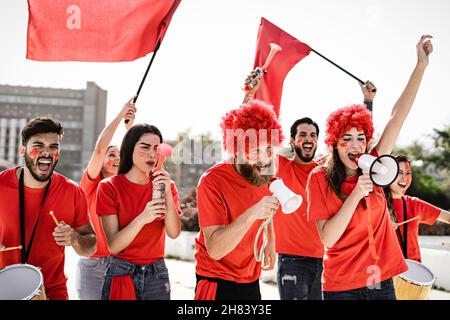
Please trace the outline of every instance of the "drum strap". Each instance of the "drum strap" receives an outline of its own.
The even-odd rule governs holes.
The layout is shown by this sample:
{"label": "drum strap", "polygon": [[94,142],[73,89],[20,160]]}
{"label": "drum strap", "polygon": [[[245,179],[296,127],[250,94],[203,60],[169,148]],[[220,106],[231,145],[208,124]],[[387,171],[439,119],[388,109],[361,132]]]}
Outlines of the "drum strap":
{"label": "drum strap", "polygon": [[51,176],[45,190],[43,198],[41,204],[36,222],[34,226],[33,230],[28,246],[25,246],[26,237],[25,236],[25,208],[24,185],[24,169],[22,168],[19,179],[19,197],[20,219],[20,227],[21,243],[22,247],[21,252],[21,264],[27,263],[31,250],[32,245],[37,227],[39,220],[41,211],[44,204],[50,187],[51,181]]}
{"label": "drum strap", "polygon": [[[403,254],[405,259],[408,259],[407,244],[408,237],[407,234],[407,229],[408,223],[405,223],[403,226],[403,238],[400,231],[398,227],[397,231],[398,235],[401,241],[402,248]],[[404,220],[402,221],[406,221],[407,219],[407,211],[406,202],[404,198],[402,196],[403,210],[403,216]]]}

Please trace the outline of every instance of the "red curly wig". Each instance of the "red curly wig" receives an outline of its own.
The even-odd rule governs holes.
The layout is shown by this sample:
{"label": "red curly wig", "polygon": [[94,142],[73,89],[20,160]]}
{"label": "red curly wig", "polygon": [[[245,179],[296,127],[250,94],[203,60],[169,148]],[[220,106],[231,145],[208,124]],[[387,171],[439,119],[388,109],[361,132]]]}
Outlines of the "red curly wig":
{"label": "red curly wig", "polygon": [[326,132],[325,143],[331,148],[335,147],[338,140],[349,130],[354,127],[358,130],[364,130],[367,142],[368,144],[373,135],[374,130],[372,118],[372,115],[365,105],[355,104],[337,110],[330,114],[326,121]]}
{"label": "red curly wig", "polygon": [[[279,146],[284,138],[281,127],[272,106],[260,100],[252,99],[247,103],[242,105],[238,108],[227,113],[222,119],[221,127],[223,131],[223,145],[226,151],[233,153],[238,150],[238,139],[248,130],[253,130],[257,133],[256,137],[258,145],[260,142],[260,137],[267,137],[265,140],[275,146]],[[248,151],[249,144],[248,144],[246,139],[245,148]],[[262,130],[266,130],[267,136],[263,135],[264,131]],[[273,136],[272,138],[272,133],[277,133]]]}

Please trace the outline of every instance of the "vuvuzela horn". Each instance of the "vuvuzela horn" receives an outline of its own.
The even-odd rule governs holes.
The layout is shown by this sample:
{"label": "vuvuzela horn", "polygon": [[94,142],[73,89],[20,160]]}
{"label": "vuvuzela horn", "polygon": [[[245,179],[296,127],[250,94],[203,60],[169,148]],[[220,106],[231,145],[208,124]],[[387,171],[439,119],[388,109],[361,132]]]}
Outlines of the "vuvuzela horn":
{"label": "vuvuzela horn", "polygon": [[274,57],[278,52],[282,50],[281,46],[275,43],[270,43],[270,51],[263,66],[255,68],[246,79],[243,90],[248,91],[252,89],[256,86],[257,82],[256,80],[261,78],[266,72],[267,74],[267,70]]}
{"label": "vuvuzela horn", "polygon": [[263,71],[266,71],[271,62],[276,54],[283,49],[277,44],[275,43],[270,43],[270,47],[271,47],[269,54],[266,59],[266,60],[264,64],[261,68]]}

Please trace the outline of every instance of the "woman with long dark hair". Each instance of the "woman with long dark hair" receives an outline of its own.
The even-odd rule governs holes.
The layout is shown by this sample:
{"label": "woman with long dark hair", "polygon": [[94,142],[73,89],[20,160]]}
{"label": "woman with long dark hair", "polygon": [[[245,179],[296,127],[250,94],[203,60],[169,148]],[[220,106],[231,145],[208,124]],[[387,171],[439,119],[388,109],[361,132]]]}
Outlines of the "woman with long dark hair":
{"label": "woman with long dark hair", "polygon": [[399,174],[394,182],[384,189],[390,215],[394,224],[394,230],[396,230],[397,236],[405,258],[421,262],[421,256],[419,244],[419,224],[424,223],[430,225],[434,224],[437,220],[449,224],[450,222],[450,212],[437,207],[423,200],[416,197],[412,197],[405,194],[412,182],[412,176],[411,163],[405,155],[397,155],[395,158],[399,165]]}
{"label": "woman with long dark hair", "polygon": [[[154,172],[158,146],[163,140],[161,132],[154,126],[146,124],[138,124],[129,129],[122,142],[120,153],[120,163],[118,175],[106,179],[100,183],[97,196],[97,212],[101,219],[110,250],[113,256],[107,269],[102,294],[102,299],[130,299],[147,300],[170,299],[170,285],[168,272],[164,260],[164,249],[166,232],[170,238],[176,238],[180,232],[180,212],[177,190],[168,173],[163,169]],[[163,183],[165,187],[165,199],[152,199],[152,186]]]}
{"label": "woman with long dark hair", "polygon": [[[309,177],[307,190],[308,196],[308,219],[316,222],[321,240],[326,249],[323,265],[323,278],[322,282],[324,299],[331,300],[396,299],[392,277],[406,271],[407,266],[404,260],[390,220],[383,189],[373,185],[368,174],[362,174],[355,161],[358,154],[367,152],[374,131],[371,114],[364,105],[352,105],[333,112],[327,119],[325,142],[331,150],[330,155],[325,165],[314,170]],[[404,91],[394,106],[389,120],[379,140],[369,152],[374,156],[390,154],[404,122],[411,108],[428,62],[428,56],[432,51],[432,43],[428,40],[431,36],[422,36],[416,47],[417,51],[417,64]]]}

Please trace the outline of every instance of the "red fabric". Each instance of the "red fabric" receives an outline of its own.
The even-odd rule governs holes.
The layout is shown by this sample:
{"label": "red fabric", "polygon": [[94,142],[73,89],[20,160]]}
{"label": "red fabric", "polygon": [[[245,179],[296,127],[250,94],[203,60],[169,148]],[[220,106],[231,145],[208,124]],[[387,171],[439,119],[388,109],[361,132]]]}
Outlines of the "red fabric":
{"label": "red fabric", "polygon": [[83,173],[81,180],[80,185],[84,192],[88,203],[89,212],[92,223],[97,236],[97,249],[95,253],[90,258],[105,257],[110,255],[105,234],[103,229],[101,223],[100,219],[96,213],[96,199],[97,189],[99,184],[101,180],[100,175],[94,179],[91,179],[88,174],[87,169]]}
{"label": "red fabric", "polygon": [[131,275],[124,276],[114,276],[112,279],[111,288],[109,298],[109,300],[136,300],[136,296],[134,284]]}
{"label": "red fabric", "polygon": [[[386,280],[407,270],[407,266],[403,258],[402,252],[393,230],[382,187],[374,186],[374,191],[369,194],[369,209],[365,209],[359,204],[346,229],[341,237],[332,248],[327,248],[324,256],[323,291],[342,291],[365,287],[373,284],[372,280],[376,279],[375,283]],[[313,170],[309,178],[307,187],[308,201],[308,219],[314,221],[331,219],[339,210],[343,203],[332,190],[327,181],[324,168]],[[356,185],[358,176],[347,177],[341,189],[345,195],[349,195]],[[379,271],[379,277],[374,277],[373,266],[377,266]],[[378,255],[379,259],[375,259]]]}
{"label": "red fabric", "polygon": [[[133,220],[142,213],[146,205],[152,198],[152,183],[145,185],[136,184],[128,180],[123,173],[100,181],[97,194],[97,213],[99,216],[106,215],[118,215],[120,230],[124,228]],[[164,258],[165,234],[165,230],[164,219],[157,219],[150,223],[145,225],[128,247],[118,254],[116,256],[126,261],[136,264],[146,265],[160,259]],[[177,210],[181,214],[178,198],[178,192],[173,182],[171,185],[173,199]]]}
{"label": "red fabric", "polygon": [[283,156],[279,156],[279,170],[276,177],[281,178],[287,187],[297,194],[302,195],[303,201],[299,209],[291,214],[285,214],[279,209],[273,218],[276,243],[276,251],[279,253],[318,258],[323,258],[324,250],[315,222],[307,220],[307,205],[306,184],[309,174],[318,165],[314,162],[307,164],[298,164],[291,160],[289,160]]}
{"label": "red fabric", "polygon": [[217,286],[217,282],[211,282],[205,279],[203,279],[198,282],[194,300],[215,300],[216,298]]}
{"label": "red fabric", "polygon": [[[407,220],[418,216],[419,218],[403,225],[399,227],[400,232],[403,238],[405,227],[408,227],[407,237],[408,235],[407,243],[408,259],[417,260],[415,261],[421,262],[421,256],[419,244],[419,227],[420,223],[431,225],[436,221],[440,214],[441,209],[418,198],[407,196],[403,196],[406,202]],[[403,204],[402,199],[392,199],[393,206],[398,222],[404,221]]]}
{"label": "red fabric", "polygon": [[262,17],[258,33],[254,68],[263,66],[270,51],[270,43],[276,43],[283,49],[276,54],[268,68],[268,73],[264,75],[260,88],[256,93],[255,98],[263,100],[273,105],[275,113],[279,116],[283,83],[286,76],[291,69],[300,61],[310,53],[311,49],[307,44],[301,42],[284,31],[264,18]]}
{"label": "red fabric", "polygon": [[[267,186],[257,187],[251,184],[236,172],[232,164],[222,162],[207,170],[200,179],[197,191],[197,200],[199,224],[201,229],[200,234],[196,242],[196,272],[204,277],[217,278],[240,283],[249,283],[257,280],[261,273],[261,263],[255,260],[253,249],[254,242],[259,228],[264,220],[259,220],[254,223],[234,250],[219,260],[212,259],[207,252],[202,228],[209,226],[221,225],[226,226],[230,224],[239,217],[242,213],[255,204],[263,197],[271,194]],[[261,238],[257,247],[261,247]]]}
{"label": "red fabric", "polygon": [[[67,279],[64,273],[64,247],[58,246],[52,235],[56,225],[48,212],[52,209],[58,221],[63,221],[73,228],[77,228],[89,222],[86,198],[82,190],[72,181],[57,173],[54,173],[46,201],[42,209],[40,220],[36,232],[28,263],[41,268],[47,297],[52,300],[68,299],[66,283]],[[20,240],[19,185],[15,167],[0,173],[0,243],[7,247],[21,245]],[[45,189],[33,189],[25,187],[25,221],[26,245],[28,245],[40,208]],[[20,263],[20,250],[0,253],[0,268],[13,264]]]}
{"label": "red fabric", "polygon": [[29,10],[29,16],[27,42],[27,58],[32,60],[47,61],[101,61],[105,62],[132,61],[154,51],[159,39],[162,41],[173,14],[181,0],[58,0],[28,0]]}

